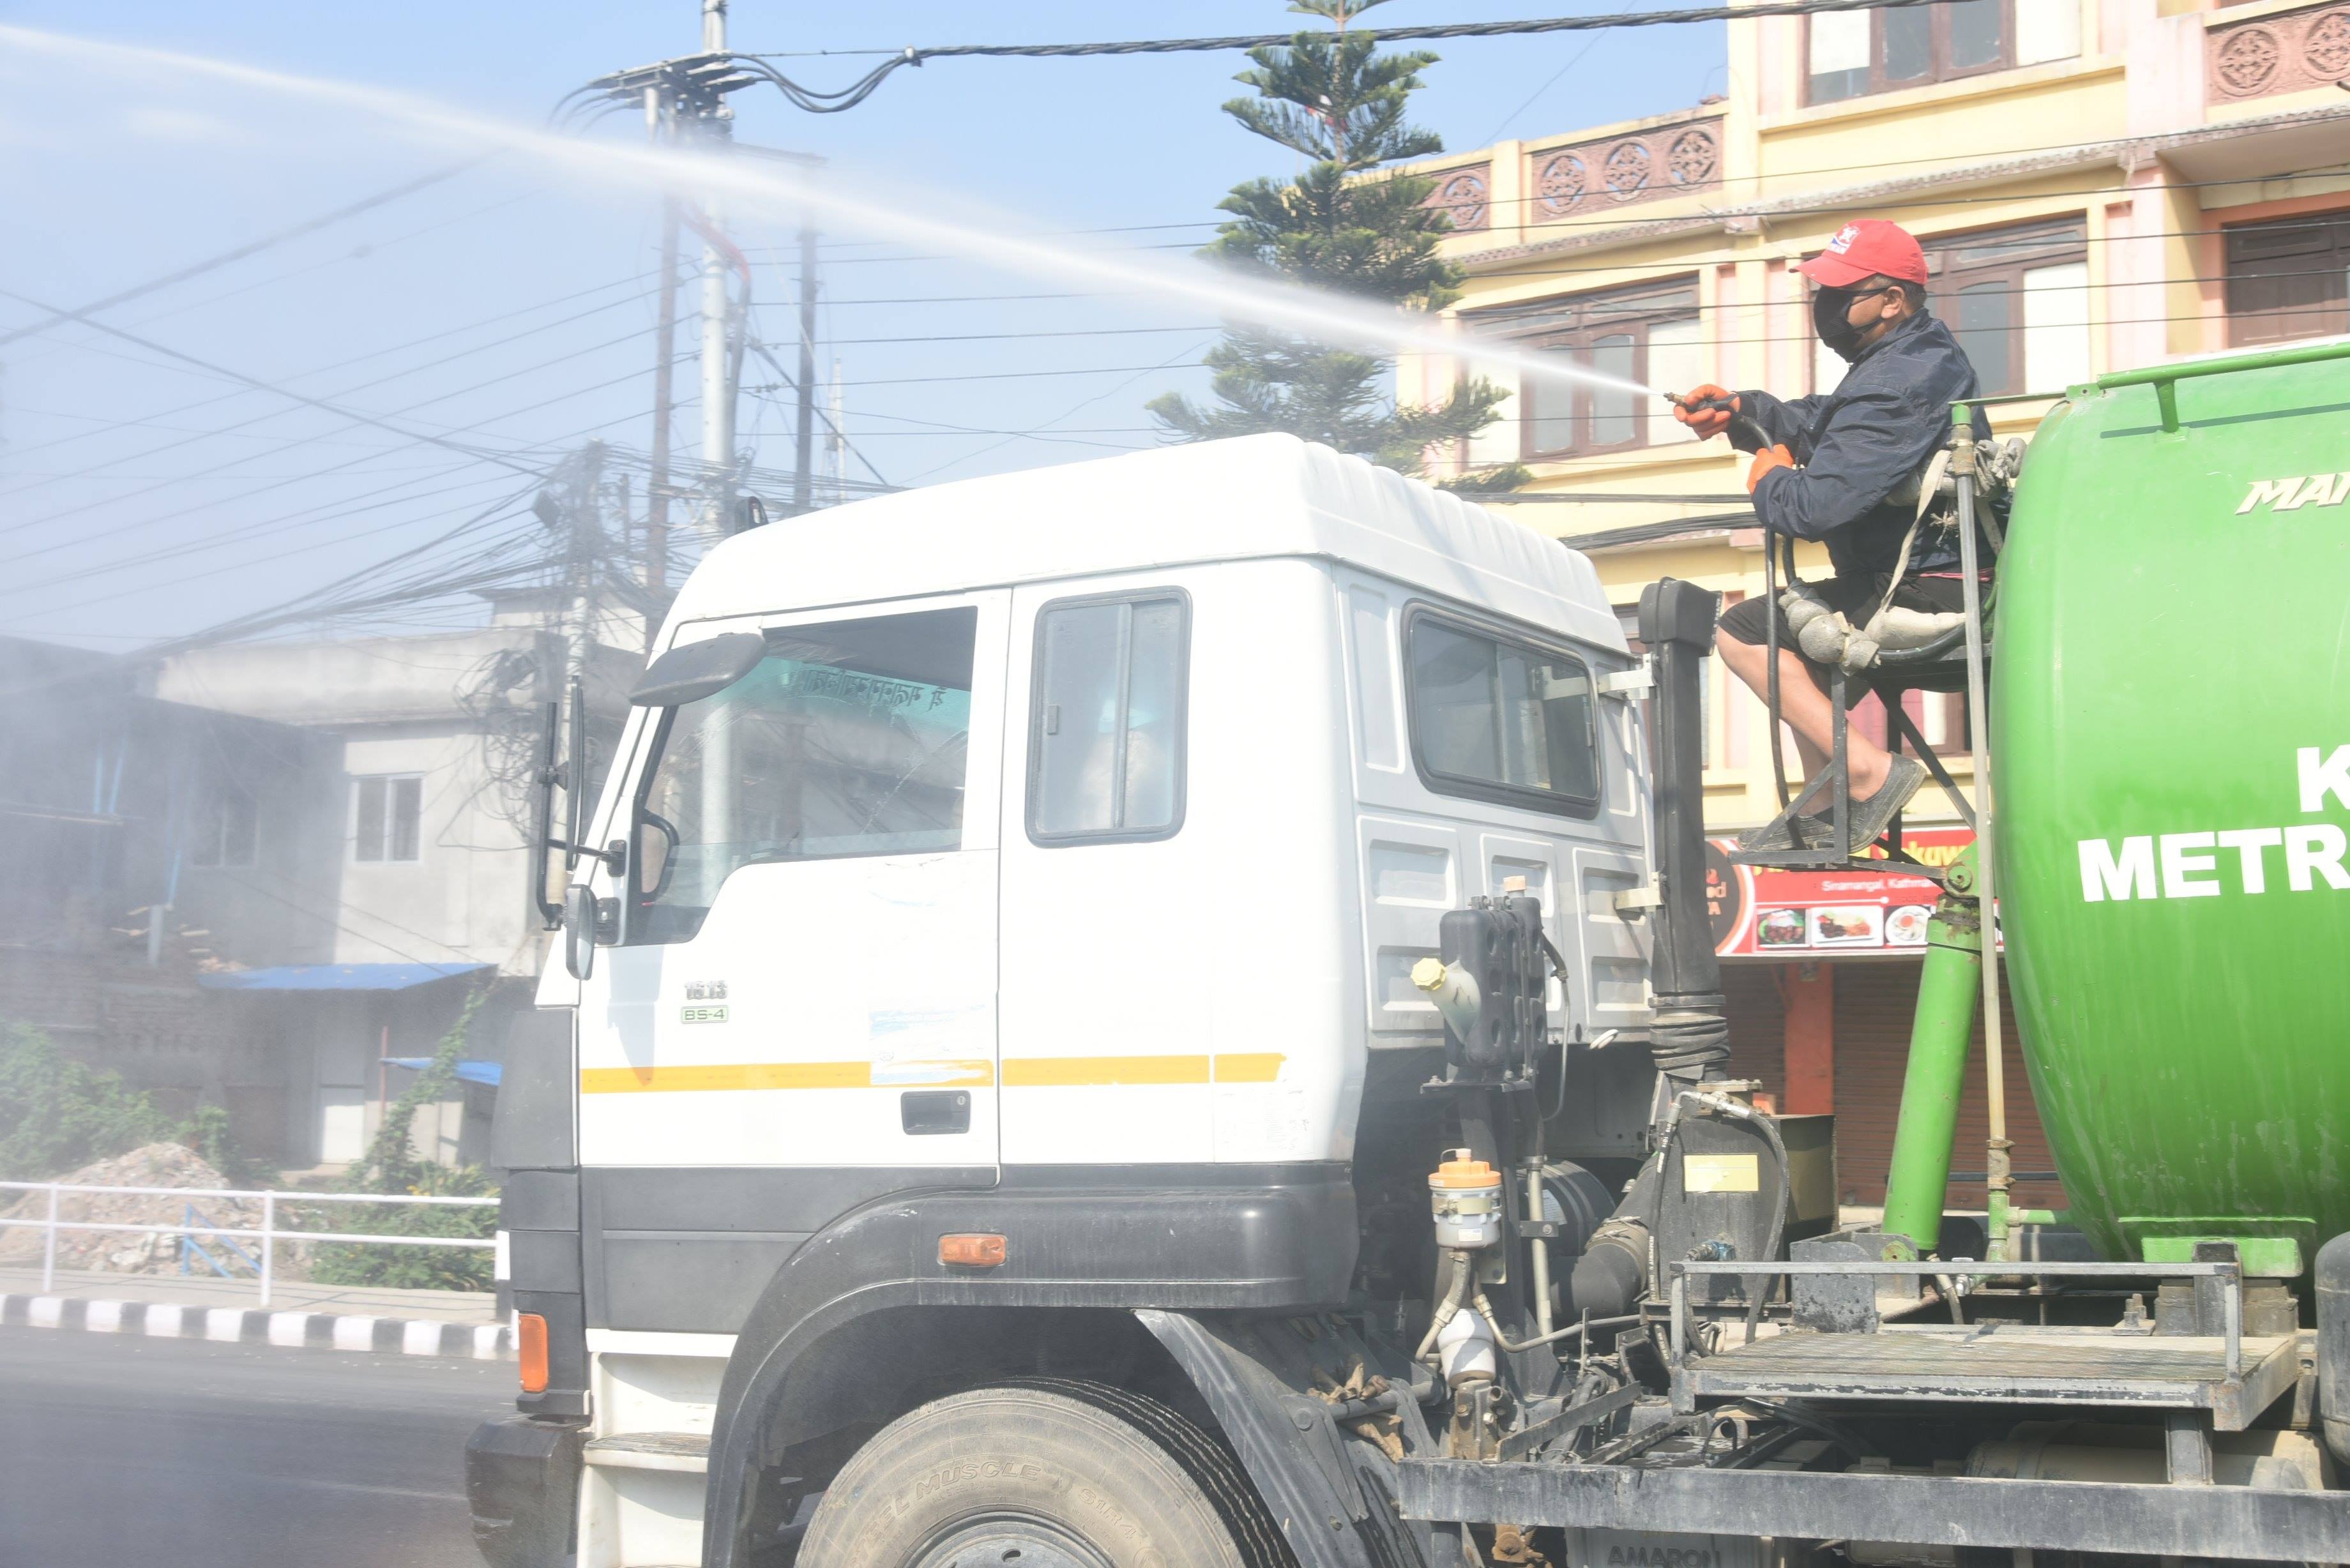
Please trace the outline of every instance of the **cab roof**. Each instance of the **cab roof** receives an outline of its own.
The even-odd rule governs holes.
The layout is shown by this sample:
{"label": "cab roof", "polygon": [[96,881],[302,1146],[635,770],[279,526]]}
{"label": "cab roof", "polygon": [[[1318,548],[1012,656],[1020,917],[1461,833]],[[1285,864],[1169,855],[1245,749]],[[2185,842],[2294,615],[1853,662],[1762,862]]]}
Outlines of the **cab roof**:
{"label": "cab roof", "polygon": [[1286,434],[1267,434],[1179,446],[900,492],[773,524],[730,538],[712,549],[679,594],[670,626],[756,612],[811,609],[1217,562],[1288,557],[1331,560],[1603,649],[1624,649],[1623,634],[1588,558],[1556,542],[1423,483]]}

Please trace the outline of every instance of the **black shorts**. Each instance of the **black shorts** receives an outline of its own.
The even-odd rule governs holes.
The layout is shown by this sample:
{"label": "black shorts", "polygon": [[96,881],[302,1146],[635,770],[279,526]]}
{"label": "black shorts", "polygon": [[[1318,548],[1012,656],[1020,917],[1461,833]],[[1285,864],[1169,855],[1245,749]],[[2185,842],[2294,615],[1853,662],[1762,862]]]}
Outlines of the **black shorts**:
{"label": "black shorts", "polygon": [[[1867,578],[1831,577],[1810,585],[1823,601],[1858,626],[1875,613],[1884,596],[1889,576],[1880,573]],[[1783,609],[1758,595],[1741,601],[1723,612],[1717,623],[1721,632],[1738,642],[1760,646],[1767,641],[1765,611],[1775,612],[1779,646],[1794,650],[1794,638]],[[1930,612],[1959,612],[1964,609],[1964,586],[1960,576],[1914,576],[1902,583],[1892,600],[1898,607]]]}

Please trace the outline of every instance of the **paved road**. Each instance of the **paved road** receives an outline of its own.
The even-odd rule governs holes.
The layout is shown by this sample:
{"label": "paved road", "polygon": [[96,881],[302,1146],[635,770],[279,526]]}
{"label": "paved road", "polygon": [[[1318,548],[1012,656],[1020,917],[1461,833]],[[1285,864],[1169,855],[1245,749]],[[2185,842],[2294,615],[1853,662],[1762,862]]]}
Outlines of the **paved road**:
{"label": "paved road", "polygon": [[195,1341],[149,1340],[44,1329],[0,1328],[0,1568],[479,1568],[463,1497],[463,1443],[481,1418],[512,1410],[513,1365],[299,1351]]}

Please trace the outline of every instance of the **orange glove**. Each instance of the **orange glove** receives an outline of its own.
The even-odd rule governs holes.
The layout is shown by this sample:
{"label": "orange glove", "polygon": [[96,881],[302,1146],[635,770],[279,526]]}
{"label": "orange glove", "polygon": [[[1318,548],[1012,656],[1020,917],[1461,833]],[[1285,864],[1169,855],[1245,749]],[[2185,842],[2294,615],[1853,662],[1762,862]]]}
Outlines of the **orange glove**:
{"label": "orange glove", "polygon": [[[1690,429],[1701,440],[1722,433],[1731,422],[1732,414],[1740,409],[1740,400],[1726,389],[1711,384],[1703,384],[1674,400],[1674,419]],[[1691,408],[1685,405],[1717,400],[1724,401],[1725,406],[1719,409]]]}
{"label": "orange glove", "polygon": [[1782,468],[1793,469],[1795,465],[1790,448],[1783,445],[1775,445],[1756,451],[1745,482],[1750,495],[1753,493],[1762,477],[1773,469]]}

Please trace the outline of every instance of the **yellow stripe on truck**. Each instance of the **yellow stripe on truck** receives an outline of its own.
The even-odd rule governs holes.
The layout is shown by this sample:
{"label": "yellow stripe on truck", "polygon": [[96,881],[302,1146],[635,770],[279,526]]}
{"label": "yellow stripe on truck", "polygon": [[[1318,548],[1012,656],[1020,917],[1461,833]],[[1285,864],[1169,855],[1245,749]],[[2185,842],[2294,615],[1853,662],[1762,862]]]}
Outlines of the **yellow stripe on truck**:
{"label": "yellow stripe on truck", "polygon": [[[584,1068],[579,1075],[581,1094],[857,1088],[947,1085],[985,1086],[996,1081],[993,1066],[985,1061],[877,1063],[849,1062],[680,1064],[611,1068]],[[1286,1058],[1280,1053],[1216,1054],[1010,1058],[1003,1062],[1002,1082],[1005,1087],[1122,1086],[1274,1083]]]}
{"label": "yellow stripe on truck", "polygon": [[894,1087],[915,1085],[985,1085],[994,1081],[992,1063],[973,1061],[879,1064],[859,1061],[848,1062],[678,1064],[639,1067],[582,1069],[580,1076],[581,1094]]}

